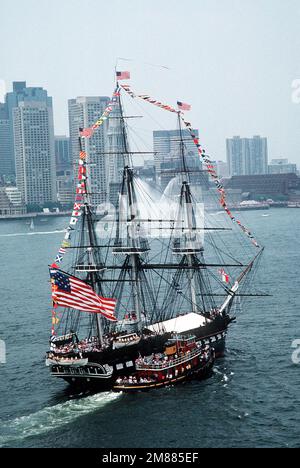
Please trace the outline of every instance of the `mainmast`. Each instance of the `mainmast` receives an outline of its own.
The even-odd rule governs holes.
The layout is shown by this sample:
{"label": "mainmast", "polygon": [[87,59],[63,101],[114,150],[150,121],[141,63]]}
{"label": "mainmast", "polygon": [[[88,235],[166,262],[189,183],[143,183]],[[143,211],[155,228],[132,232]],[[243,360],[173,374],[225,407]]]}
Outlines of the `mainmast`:
{"label": "mainmast", "polygon": [[[139,216],[133,178],[133,171],[131,167],[130,153],[122,105],[120,95],[119,97],[120,119],[123,142],[123,159],[124,165],[121,198],[127,195],[128,214],[126,218],[127,228],[127,245],[123,246],[122,245],[115,248],[114,253],[124,253],[130,260],[130,270],[132,291],[134,312],[137,318],[138,329],[141,329],[142,321],[142,314],[140,296],[140,253],[144,252],[140,245],[139,239],[137,239],[138,234],[136,221]],[[120,232],[119,226],[116,231]]]}
{"label": "mainmast", "polygon": [[[194,258],[196,251],[195,239],[196,235],[195,215],[192,203],[192,199],[189,176],[186,163],[185,150],[182,131],[180,113],[178,113],[178,117],[180,137],[180,152],[182,163],[182,183],[180,199],[180,206],[182,209],[186,224],[185,245],[183,249],[179,249],[186,257],[188,265],[190,269],[188,273],[190,288],[192,307],[193,313],[198,313],[195,279],[194,262]],[[179,211],[179,218],[182,215]],[[174,250],[178,252],[178,249]]]}

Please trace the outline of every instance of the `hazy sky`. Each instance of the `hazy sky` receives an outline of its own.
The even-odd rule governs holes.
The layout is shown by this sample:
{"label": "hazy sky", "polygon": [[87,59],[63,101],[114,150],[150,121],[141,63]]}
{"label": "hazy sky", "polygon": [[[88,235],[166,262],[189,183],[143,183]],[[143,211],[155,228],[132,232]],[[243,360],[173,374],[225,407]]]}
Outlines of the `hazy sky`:
{"label": "hazy sky", "polygon": [[[300,0],[292,0],[105,0],[0,0],[0,79],[4,80],[10,90],[12,80],[26,80],[29,86],[44,86],[54,98],[55,127],[57,135],[68,131],[67,100],[78,95],[111,95],[117,57],[134,58],[134,62],[119,62],[119,69],[132,70],[132,84],[137,90],[174,104],[177,99],[191,103],[194,107],[189,117],[194,126],[199,128],[202,142],[211,156],[217,159],[226,159],[225,138],[232,135],[250,136],[257,134],[269,137],[269,158],[286,157],[300,165],[300,105],[292,102],[292,81],[300,77]],[[159,111],[165,127],[171,126],[163,111]],[[149,63],[166,66],[169,70],[149,65]]]}

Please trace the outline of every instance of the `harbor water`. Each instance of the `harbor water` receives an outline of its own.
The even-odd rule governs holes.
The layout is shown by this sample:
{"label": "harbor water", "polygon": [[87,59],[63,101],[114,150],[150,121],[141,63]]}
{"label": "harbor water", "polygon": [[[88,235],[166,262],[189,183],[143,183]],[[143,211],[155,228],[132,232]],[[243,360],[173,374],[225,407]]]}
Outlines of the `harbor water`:
{"label": "harbor water", "polygon": [[266,248],[262,263],[262,272],[258,289],[269,293],[271,297],[249,298],[229,331],[226,357],[217,362],[213,376],[206,381],[189,383],[178,387],[131,395],[108,393],[76,396],[66,392],[66,384],[51,378],[44,361],[51,325],[51,310],[48,265],[55,256],[68,220],[64,218],[50,218],[36,221],[32,231],[26,220],[0,222],[1,313],[0,338],[6,344],[6,363],[0,364],[0,447],[96,447],[100,448],[129,447],[156,448],[243,447],[296,447],[300,445],[300,365],[292,361],[292,343],[300,337],[300,290],[299,286],[300,256],[300,210],[282,208],[246,213],[247,221]]}

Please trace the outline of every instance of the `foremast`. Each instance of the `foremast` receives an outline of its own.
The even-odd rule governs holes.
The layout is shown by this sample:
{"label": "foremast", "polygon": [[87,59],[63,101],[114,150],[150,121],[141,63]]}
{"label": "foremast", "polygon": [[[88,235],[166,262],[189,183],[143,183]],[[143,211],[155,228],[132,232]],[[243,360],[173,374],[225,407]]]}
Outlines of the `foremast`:
{"label": "foremast", "polygon": [[[94,218],[90,188],[88,181],[89,179],[89,168],[86,159],[82,159],[82,167],[84,167],[82,181],[82,183],[84,190],[82,190],[83,204],[82,236],[83,248],[86,249],[87,263],[76,265],[76,268],[80,271],[86,273],[86,282],[92,287],[95,292],[101,292],[101,279],[98,272],[104,271],[104,267],[100,259],[99,251],[97,247],[97,241],[94,226]],[[97,333],[100,346],[103,344],[103,332],[102,317],[98,314],[96,314],[96,319]],[[80,154],[87,154],[83,152],[81,136],[79,137],[79,142]],[[85,240],[86,237],[85,230],[87,234],[87,243]]]}

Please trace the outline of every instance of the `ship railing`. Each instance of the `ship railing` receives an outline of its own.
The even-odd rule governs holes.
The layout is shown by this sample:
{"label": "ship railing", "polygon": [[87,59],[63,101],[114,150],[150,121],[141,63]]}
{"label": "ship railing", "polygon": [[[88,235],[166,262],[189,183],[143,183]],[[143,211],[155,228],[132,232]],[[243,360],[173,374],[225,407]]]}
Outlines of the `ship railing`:
{"label": "ship railing", "polygon": [[189,361],[193,358],[199,356],[203,354],[203,352],[200,348],[190,352],[178,358],[168,361],[160,362],[156,363],[142,364],[136,363],[136,370],[141,371],[157,370],[166,369],[182,364]]}

